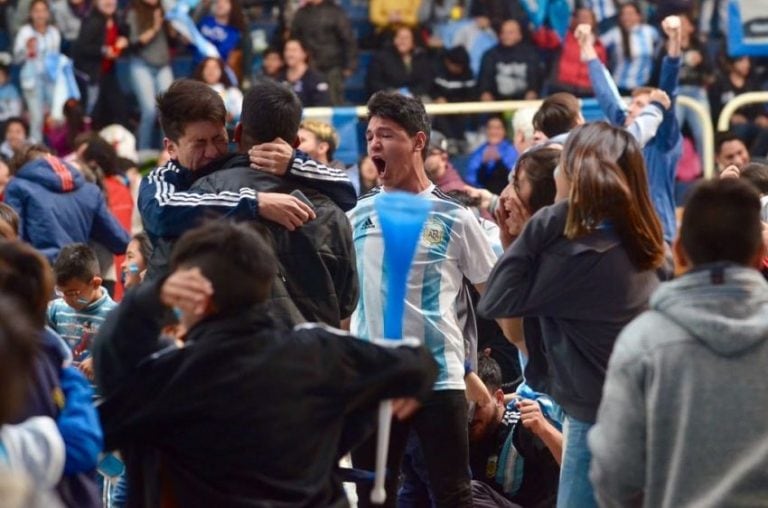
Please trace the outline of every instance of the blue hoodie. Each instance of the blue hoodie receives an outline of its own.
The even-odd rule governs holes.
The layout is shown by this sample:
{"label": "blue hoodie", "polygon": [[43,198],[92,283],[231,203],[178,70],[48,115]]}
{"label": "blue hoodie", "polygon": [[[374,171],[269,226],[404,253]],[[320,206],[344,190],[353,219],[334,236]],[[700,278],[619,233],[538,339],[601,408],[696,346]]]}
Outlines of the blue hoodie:
{"label": "blue hoodie", "polygon": [[[675,178],[677,165],[682,153],[682,138],[679,124],[675,116],[675,105],[681,64],[680,59],[667,56],[663,59],[659,84],[659,88],[668,94],[672,102],[671,106],[664,114],[664,118],[655,135],[642,149],[647,169],[651,197],[662,224],[665,242],[671,243],[675,236],[676,228],[675,201]],[[590,79],[601,109],[611,123],[623,127],[627,113],[615,84],[598,58],[588,62]]]}
{"label": "blue hoodie", "polygon": [[120,254],[124,252],[130,239],[129,235],[108,210],[104,196],[96,185],[86,182],[82,174],[56,157],[46,156],[31,161],[21,167],[8,184],[5,191],[5,202],[14,208],[20,216],[20,238],[42,252],[50,261],[54,261],[63,246],[73,243],[87,243],[90,239],[99,242],[113,253]]}

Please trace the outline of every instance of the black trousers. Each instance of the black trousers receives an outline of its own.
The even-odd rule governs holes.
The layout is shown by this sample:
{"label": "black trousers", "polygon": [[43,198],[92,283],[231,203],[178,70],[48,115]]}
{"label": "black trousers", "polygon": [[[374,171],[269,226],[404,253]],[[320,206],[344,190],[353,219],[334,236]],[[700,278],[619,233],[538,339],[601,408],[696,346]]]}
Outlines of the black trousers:
{"label": "black trousers", "polygon": [[[471,481],[468,464],[468,427],[467,404],[464,390],[443,390],[433,392],[413,417],[405,422],[393,421],[390,442],[386,488],[387,494],[386,507],[395,507],[400,467],[408,436],[409,430],[415,431],[420,441],[434,500],[437,507],[472,507]],[[357,468],[373,471],[375,467],[376,439],[375,434],[352,452],[353,464]],[[358,485],[358,506],[362,508],[373,506],[370,500],[371,485]]]}

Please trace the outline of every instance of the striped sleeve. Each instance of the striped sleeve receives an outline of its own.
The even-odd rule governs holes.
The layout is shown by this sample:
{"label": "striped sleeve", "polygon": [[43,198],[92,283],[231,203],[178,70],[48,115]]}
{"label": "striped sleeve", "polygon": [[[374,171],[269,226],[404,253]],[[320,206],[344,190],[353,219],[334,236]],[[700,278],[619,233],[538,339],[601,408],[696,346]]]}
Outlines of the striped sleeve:
{"label": "striped sleeve", "polygon": [[297,150],[290,164],[288,173],[293,179],[326,195],[339,206],[343,211],[350,211],[357,203],[357,193],[345,170],[327,166],[313,160],[305,153]]}
{"label": "striped sleeve", "polygon": [[226,216],[242,218],[252,218],[258,216],[258,193],[252,188],[241,188],[238,192],[224,191],[216,193],[195,191],[190,189],[187,182],[188,170],[178,167],[171,161],[167,165],[157,168],[141,181],[138,203],[145,229],[152,235],[162,237],[172,237],[179,236],[190,228],[195,226],[206,216],[206,212],[214,211]]}

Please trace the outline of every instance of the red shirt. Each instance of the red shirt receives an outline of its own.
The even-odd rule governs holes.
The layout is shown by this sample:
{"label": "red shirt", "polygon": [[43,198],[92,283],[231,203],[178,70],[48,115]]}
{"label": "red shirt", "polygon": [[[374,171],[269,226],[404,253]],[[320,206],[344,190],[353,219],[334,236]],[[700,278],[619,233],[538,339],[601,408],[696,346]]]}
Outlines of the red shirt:
{"label": "red shirt", "polygon": [[[562,84],[580,88],[587,90],[591,90],[591,83],[589,77],[588,67],[587,63],[581,60],[580,50],[578,42],[570,30],[566,36],[559,59],[557,63],[556,76],[556,82]],[[595,49],[600,61],[605,65],[607,58],[605,48],[598,39],[595,43]]]}
{"label": "red shirt", "polygon": [[[105,40],[105,45],[106,47],[115,49],[115,45],[119,35],[117,24],[112,19],[108,19],[107,24]],[[101,74],[108,74],[114,66],[115,62],[113,59],[106,58],[106,56],[102,58],[101,67]]]}

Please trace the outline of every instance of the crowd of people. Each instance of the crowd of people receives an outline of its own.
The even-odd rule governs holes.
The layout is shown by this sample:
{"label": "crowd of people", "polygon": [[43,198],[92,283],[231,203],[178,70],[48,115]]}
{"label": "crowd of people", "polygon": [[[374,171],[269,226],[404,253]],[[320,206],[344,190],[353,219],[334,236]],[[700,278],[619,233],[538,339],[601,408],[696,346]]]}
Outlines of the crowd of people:
{"label": "crowd of people", "polygon": [[[573,28],[580,23],[593,27],[595,57],[608,67],[622,95],[643,86],[659,86],[665,42],[660,19],[673,12],[681,17],[683,51],[679,93],[695,100],[712,113],[713,124],[729,98],[747,91],[764,90],[768,84],[766,57],[729,56],[723,36],[727,19],[715,0],[659,2],[476,0],[438,0],[407,3],[383,0],[370,3],[368,19],[359,19],[332,0],[284,1],[273,4],[236,0],[184,0],[179,2],[96,0],[10,0],[0,4],[0,24],[7,29],[0,39],[0,50],[9,52],[0,69],[0,122],[21,117],[27,122],[28,138],[55,147],[59,155],[70,153],[75,135],[117,123],[137,132],[139,150],[162,148],[152,98],[167,89],[174,78],[193,77],[213,86],[226,100],[230,127],[234,127],[240,113],[243,93],[257,79],[275,79],[292,88],[305,106],[336,106],[365,100],[378,90],[399,90],[433,103],[543,98],[558,91],[590,98],[595,92]],[[740,109],[732,118],[732,130],[742,138],[753,156],[768,155],[768,112],[760,105]],[[704,148],[702,124],[687,109],[676,106],[676,114],[685,134],[681,179],[688,181],[701,174],[700,156]],[[476,131],[483,131],[481,119],[449,115],[437,127],[447,136],[452,154],[467,152],[477,146]],[[117,66],[124,60],[129,82],[119,86]],[[175,76],[173,61],[192,61],[192,67],[177,66]],[[361,88],[347,95],[348,85]],[[265,35],[263,26],[277,27]]]}
{"label": "crowd of people", "polygon": [[[541,97],[541,106],[480,119],[486,134],[461,176],[451,162],[451,142],[479,120],[466,117],[430,118],[425,111],[434,84],[385,85],[394,72],[429,73],[431,49],[416,49],[414,36],[427,18],[436,23],[425,42],[435,49],[463,14],[463,3],[435,2],[427,14],[372,0],[371,19],[381,39],[395,25],[394,45],[371,62],[365,133],[367,155],[352,169],[334,160],[341,138],[328,123],[301,118],[309,95],[339,102],[355,46],[307,64],[321,16],[345,12],[326,0],[297,8],[284,45],[283,79],[256,79],[244,91],[236,86],[244,18],[235,0],[199,6],[199,30],[222,58],[202,54],[194,79],[174,79],[168,74],[173,35],[158,0],[135,0],[125,16],[130,31],[121,34],[122,13],[114,0],[98,0],[92,13],[80,0],[69,7],[86,15],[80,30],[53,29],[47,2],[31,0],[27,56],[70,40],[76,69],[84,42],[103,44],[82,100],[63,101],[83,121],[53,137],[43,109],[7,119],[0,174],[0,503],[11,507],[300,506],[371,506],[378,406],[391,399],[394,416],[386,464],[386,506],[439,507],[750,506],[768,503],[760,375],[768,349],[768,166],[753,154],[739,120],[716,140],[717,177],[691,186],[680,209],[676,177],[690,128],[676,107],[679,95],[698,93],[689,78],[708,50],[698,47],[687,18],[656,9],[664,42],[656,50],[657,29],[641,23],[641,10],[628,3],[611,14],[592,2],[563,18],[564,4],[540,2],[541,12],[511,2],[473,1],[461,40],[476,30],[499,37],[479,58],[455,46],[443,52],[442,68],[463,84],[440,77],[445,100],[520,98]],[[402,341],[384,340],[391,267],[387,265],[378,201],[395,191],[418,195],[430,208],[417,244],[404,295]],[[141,48],[131,56],[132,77],[143,86],[136,134],[98,115],[118,112],[113,62],[123,50]],[[520,45],[528,37],[542,48],[563,39],[558,80],[545,79],[536,51]],[[140,174],[137,148],[154,136],[158,122],[164,151],[149,173]],[[606,121],[585,122],[578,97],[594,94]],[[49,100],[39,86],[23,90],[25,101]],[[42,118],[43,138],[30,138],[30,126]]]}

